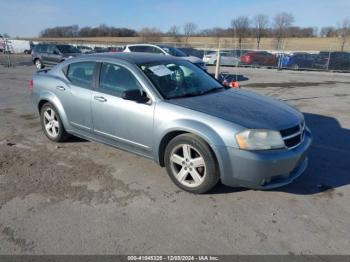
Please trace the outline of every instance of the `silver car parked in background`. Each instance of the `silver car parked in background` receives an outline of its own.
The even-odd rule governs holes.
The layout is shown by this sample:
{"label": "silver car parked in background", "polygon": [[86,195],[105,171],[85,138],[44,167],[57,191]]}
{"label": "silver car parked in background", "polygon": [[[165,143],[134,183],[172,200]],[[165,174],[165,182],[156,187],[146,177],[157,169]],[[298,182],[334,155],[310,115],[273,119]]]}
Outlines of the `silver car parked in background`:
{"label": "silver car parked in background", "polygon": [[227,89],[208,74],[190,62],[170,56],[128,53],[88,55],[70,59],[59,64],[51,69],[37,72],[33,77],[32,99],[35,110],[39,113],[43,130],[47,137],[53,141],[60,142],[66,140],[70,134],[123,149],[151,159],[165,167],[174,183],[184,190],[194,193],[204,193],[213,188],[220,179],[224,185],[264,189],[275,188],[289,183],[304,172],[307,166],[307,150],[311,143],[311,134],[305,124],[302,113],[282,102],[242,90]]}
{"label": "silver car parked in background", "polygon": [[[240,59],[234,52],[230,51],[221,51],[220,54],[220,65],[227,66],[238,66]],[[208,65],[216,65],[218,57],[218,52],[216,51],[212,51],[203,56],[203,61]]]}
{"label": "silver car parked in background", "polygon": [[147,44],[130,44],[126,46],[123,52],[141,52],[155,54],[160,54],[177,57],[185,60],[189,61],[194,64],[206,71],[207,67],[205,63],[199,58],[194,56],[188,55],[184,52],[177,48],[169,45],[159,44],[161,45]]}

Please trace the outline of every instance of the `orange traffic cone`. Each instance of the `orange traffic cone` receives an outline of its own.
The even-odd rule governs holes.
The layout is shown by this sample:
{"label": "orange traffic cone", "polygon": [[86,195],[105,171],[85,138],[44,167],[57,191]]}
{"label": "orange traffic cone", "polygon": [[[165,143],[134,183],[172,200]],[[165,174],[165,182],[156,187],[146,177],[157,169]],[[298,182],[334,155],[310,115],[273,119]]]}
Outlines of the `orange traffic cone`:
{"label": "orange traffic cone", "polygon": [[232,80],[230,84],[231,88],[240,88],[240,83],[239,85],[238,81],[234,80],[233,81]]}

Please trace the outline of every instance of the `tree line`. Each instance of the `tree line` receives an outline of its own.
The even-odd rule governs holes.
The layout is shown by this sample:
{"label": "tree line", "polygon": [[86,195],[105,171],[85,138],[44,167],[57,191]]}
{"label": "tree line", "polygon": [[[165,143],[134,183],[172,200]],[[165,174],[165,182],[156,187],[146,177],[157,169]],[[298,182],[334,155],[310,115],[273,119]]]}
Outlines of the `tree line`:
{"label": "tree line", "polygon": [[244,16],[237,17],[231,20],[230,25],[226,28],[217,27],[199,30],[196,23],[188,22],[182,25],[172,25],[166,33],[154,27],[145,27],[138,31],[128,28],[124,28],[102,25],[95,27],[84,27],[80,28],[76,25],[68,26],[59,26],[45,29],[40,33],[40,37],[130,37],[139,36],[145,41],[157,42],[161,40],[160,37],[165,36],[173,37],[175,42],[181,42],[184,37],[186,44],[190,36],[221,37],[233,37],[237,39],[240,47],[246,38],[255,38],[257,47],[259,50],[261,39],[265,37],[275,38],[277,43],[276,49],[280,49],[284,38],[291,37],[339,37],[342,41],[342,50],[350,34],[350,19],[345,19],[337,24],[337,26],[331,26],[319,28],[315,27],[302,27],[294,25],[295,19],[291,13],[281,12],[271,18],[264,14],[258,14],[251,18]]}

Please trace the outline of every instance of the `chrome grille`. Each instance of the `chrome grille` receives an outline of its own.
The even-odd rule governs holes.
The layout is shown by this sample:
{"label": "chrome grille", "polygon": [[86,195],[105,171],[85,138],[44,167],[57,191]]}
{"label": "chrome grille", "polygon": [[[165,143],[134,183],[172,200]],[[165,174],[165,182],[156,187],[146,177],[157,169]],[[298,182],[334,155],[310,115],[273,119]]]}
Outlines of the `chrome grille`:
{"label": "chrome grille", "polygon": [[300,124],[287,129],[280,130],[281,135],[287,148],[290,149],[296,148],[298,146],[302,143],[304,138],[305,132],[305,123],[303,120]]}

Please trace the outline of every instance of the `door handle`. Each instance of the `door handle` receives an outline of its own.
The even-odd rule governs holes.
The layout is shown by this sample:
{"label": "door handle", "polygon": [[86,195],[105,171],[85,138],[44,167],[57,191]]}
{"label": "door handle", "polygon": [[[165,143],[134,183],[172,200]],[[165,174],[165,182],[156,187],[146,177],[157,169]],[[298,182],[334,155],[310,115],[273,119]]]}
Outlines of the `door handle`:
{"label": "door handle", "polygon": [[108,100],[102,96],[94,96],[94,99],[100,102],[105,102]]}
{"label": "door handle", "polygon": [[65,87],[63,86],[56,86],[56,90],[57,89],[61,91],[65,91]]}

